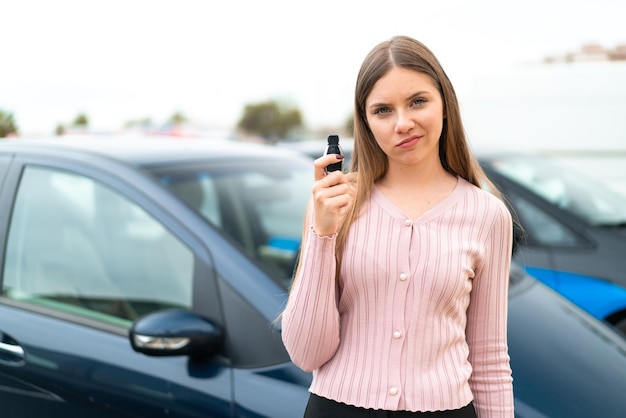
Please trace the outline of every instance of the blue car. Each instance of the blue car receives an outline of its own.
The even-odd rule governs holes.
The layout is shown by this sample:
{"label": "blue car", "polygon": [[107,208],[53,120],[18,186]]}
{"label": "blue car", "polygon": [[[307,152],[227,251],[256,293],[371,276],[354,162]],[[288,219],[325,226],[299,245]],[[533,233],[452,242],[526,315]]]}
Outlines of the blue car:
{"label": "blue car", "polygon": [[[278,316],[284,306],[300,240],[303,213],[311,190],[311,161],[300,154],[267,146],[203,139],[166,139],[100,136],[33,140],[20,139],[0,141],[0,417],[5,418],[44,417],[258,417],[289,418],[302,416],[306,404],[311,376],[293,365],[281,341]],[[511,274],[509,314],[509,347],[514,380],[516,416],[522,418],[547,417],[622,417],[626,407],[626,339],[515,267]]]}

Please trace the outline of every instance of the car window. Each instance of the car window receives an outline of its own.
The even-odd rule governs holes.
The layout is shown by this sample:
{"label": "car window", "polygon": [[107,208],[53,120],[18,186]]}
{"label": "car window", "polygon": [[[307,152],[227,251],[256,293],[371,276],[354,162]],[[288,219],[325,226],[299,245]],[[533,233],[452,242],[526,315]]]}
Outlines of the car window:
{"label": "car window", "polygon": [[605,187],[601,182],[594,180],[571,169],[553,162],[545,161],[538,158],[504,158],[495,160],[492,165],[497,172],[526,187],[558,207],[576,215],[595,225],[615,226],[626,223],[626,197]]}
{"label": "car window", "polygon": [[166,167],[154,167],[149,169],[164,186],[240,245],[243,252],[261,264],[280,284],[287,286],[291,279],[300,243],[304,216],[311,189],[310,164],[277,164],[270,161],[221,164],[207,164]]}
{"label": "car window", "polygon": [[3,296],[116,325],[129,326],[135,318],[151,311],[171,307],[190,308],[194,257],[192,251],[183,244],[158,221],[132,201],[105,185],[90,178],[64,171],[32,166],[24,169],[11,217],[3,276]]}
{"label": "car window", "polygon": [[521,224],[527,237],[528,244],[546,246],[573,247],[583,245],[578,236],[555,218],[530,201],[513,192],[508,192],[507,197],[514,207]]}

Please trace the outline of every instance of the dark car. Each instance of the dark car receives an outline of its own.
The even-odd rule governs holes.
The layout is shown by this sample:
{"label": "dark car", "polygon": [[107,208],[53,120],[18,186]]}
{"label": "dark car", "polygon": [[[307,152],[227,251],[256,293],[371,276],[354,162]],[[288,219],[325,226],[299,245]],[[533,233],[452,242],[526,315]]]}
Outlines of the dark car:
{"label": "dark car", "polygon": [[626,196],[611,190],[601,183],[542,156],[510,153],[494,155],[482,154],[480,163],[486,173],[504,194],[517,215],[525,231],[525,241],[518,256],[519,261],[525,265],[528,272],[596,317],[608,321],[626,334]]}
{"label": "dark car", "polygon": [[[0,417],[299,417],[304,412],[311,376],[293,365],[281,341],[277,317],[284,306],[300,240],[302,220],[311,185],[311,162],[299,154],[260,145],[205,140],[114,138],[105,136],[35,141],[13,140],[0,143]],[[514,267],[510,283],[509,335],[517,417],[621,417],[626,409],[626,341],[611,329]]]}
{"label": "dark car", "polygon": [[[479,161],[487,176],[497,185],[520,220],[525,236],[516,257],[529,273],[572,301],[597,318],[608,322],[626,334],[626,197],[608,188],[599,182],[581,174],[566,166],[539,155],[516,153],[491,154],[479,152]],[[285,147],[300,150],[312,157],[317,157],[323,152],[324,142],[316,140],[280,144]],[[346,159],[346,169],[349,164],[354,142],[349,138],[340,140]]]}

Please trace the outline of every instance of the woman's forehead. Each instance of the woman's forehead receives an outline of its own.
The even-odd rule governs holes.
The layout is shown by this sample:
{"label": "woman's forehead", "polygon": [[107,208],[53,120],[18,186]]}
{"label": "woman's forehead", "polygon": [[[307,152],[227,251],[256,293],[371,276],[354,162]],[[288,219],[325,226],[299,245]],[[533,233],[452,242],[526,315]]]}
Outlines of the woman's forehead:
{"label": "woman's forehead", "polygon": [[431,93],[438,92],[437,86],[433,79],[425,73],[410,69],[401,67],[393,67],[376,81],[368,96],[367,102],[376,102],[380,100],[384,101],[393,98],[397,98],[398,95],[408,97],[420,93]]}

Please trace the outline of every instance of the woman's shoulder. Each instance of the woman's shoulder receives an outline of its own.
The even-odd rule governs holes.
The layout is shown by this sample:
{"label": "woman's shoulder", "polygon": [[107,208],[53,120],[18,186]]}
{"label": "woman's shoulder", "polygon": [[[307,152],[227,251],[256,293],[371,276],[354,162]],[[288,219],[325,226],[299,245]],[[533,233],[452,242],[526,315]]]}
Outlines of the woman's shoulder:
{"label": "woman's shoulder", "polygon": [[509,214],[509,211],[504,201],[489,190],[477,186],[473,184],[461,177],[459,177],[459,187],[462,188],[466,195],[471,196],[471,200],[474,204],[482,206],[486,209],[490,209],[499,212]]}

